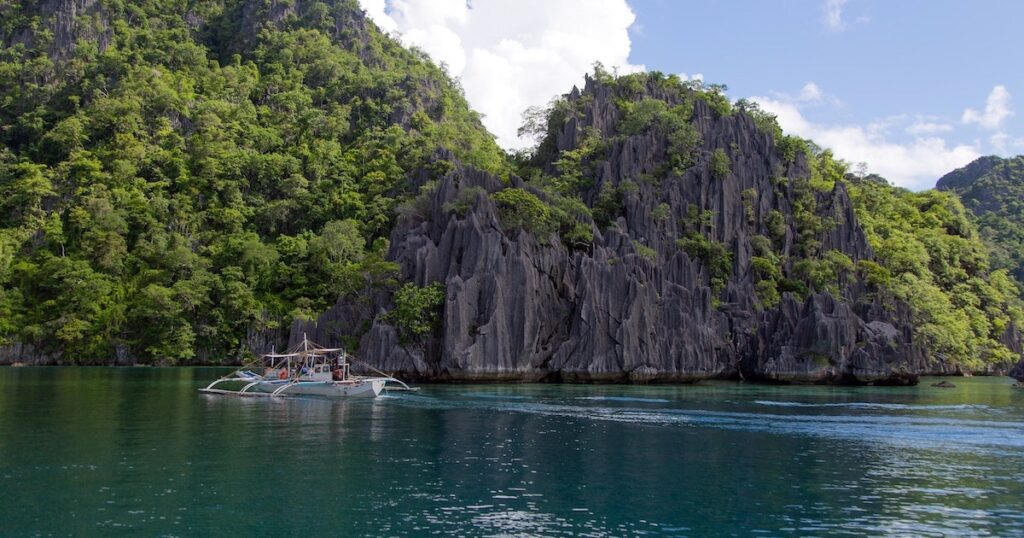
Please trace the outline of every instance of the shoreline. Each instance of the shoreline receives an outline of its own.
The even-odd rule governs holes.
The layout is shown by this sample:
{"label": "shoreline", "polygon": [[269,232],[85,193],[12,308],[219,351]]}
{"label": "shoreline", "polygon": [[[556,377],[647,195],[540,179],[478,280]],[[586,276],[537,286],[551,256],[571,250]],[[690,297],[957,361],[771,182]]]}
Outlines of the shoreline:
{"label": "shoreline", "polygon": [[[809,381],[805,380],[752,379],[735,376],[712,376],[696,378],[676,379],[669,378],[644,380],[630,379],[628,375],[597,378],[554,376],[513,376],[505,375],[470,377],[443,377],[399,376],[405,381],[422,385],[586,385],[677,386],[697,385],[706,382],[718,382],[772,386],[898,387],[920,386],[923,378],[938,378],[942,379],[979,377],[992,378],[1005,377],[1012,381],[1017,379],[1007,373],[979,372],[962,373],[958,372],[928,372],[915,375],[913,379],[900,382],[890,382],[886,380],[867,382],[832,380]],[[37,364],[16,362],[0,364],[0,368],[35,368],[42,369],[75,368],[98,369],[102,368],[119,369],[164,369],[195,368],[228,370],[237,368],[242,365],[191,364],[187,365],[110,364]]]}

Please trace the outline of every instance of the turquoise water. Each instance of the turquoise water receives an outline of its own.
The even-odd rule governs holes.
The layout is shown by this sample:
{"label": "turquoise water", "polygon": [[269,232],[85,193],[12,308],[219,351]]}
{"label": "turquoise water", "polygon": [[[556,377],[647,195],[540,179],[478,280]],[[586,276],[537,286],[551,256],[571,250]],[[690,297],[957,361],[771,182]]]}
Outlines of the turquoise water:
{"label": "turquoise water", "polygon": [[217,369],[0,368],[0,535],[150,536],[291,535],[407,536],[447,535],[728,536],[1024,535],[1024,393],[1005,378],[954,379],[955,390],[922,386],[897,388],[789,387],[725,383],[671,386],[427,385],[420,392],[360,401],[242,399],[198,394],[195,389],[217,376]]}

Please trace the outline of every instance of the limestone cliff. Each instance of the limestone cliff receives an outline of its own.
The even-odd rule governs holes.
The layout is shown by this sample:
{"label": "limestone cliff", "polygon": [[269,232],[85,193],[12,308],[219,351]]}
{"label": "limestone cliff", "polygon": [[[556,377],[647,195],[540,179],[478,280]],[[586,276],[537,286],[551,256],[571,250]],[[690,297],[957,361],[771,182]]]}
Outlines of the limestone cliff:
{"label": "limestone cliff", "polygon": [[[367,327],[361,338],[359,354],[372,365],[416,378],[463,380],[683,381],[713,378],[742,378],[795,382],[908,383],[924,372],[943,372],[945,367],[914,344],[906,308],[884,308],[857,274],[851,271],[833,292],[808,289],[803,300],[788,291],[775,306],[762,304],[757,297],[751,238],[772,235],[767,223],[770,212],[780,212],[786,219],[774,242],[781,259],[789,259],[800,232],[792,217],[800,185],[810,175],[805,158],[784,161],[772,136],[760,131],[749,114],[719,114],[700,99],[694,103],[692,122],[701,136],[692,167],[654,182],[648,179],[664,162],[669,150],[665,134],[655,128],[633,136],[614,136],[620,113],[607,86],[589,78],[584,91],[573,90],[567,100],[581,111],[548,141],[560,151],[576,149],[587,129],[597,129],[609,143],[594,160],[593,182],[579,194],[591,208],[606,185],[617,188],[628,183],[620,214],[603,230],[590,221],[594,242],[584,248],[567,248],[556,234],[540,238],[522,229],[505,227],[491,194],[510,187],[546,195],[513,175],[508,186],[496,178],[459,165],[439,180],[425,213],[401,215],[391,235],[389,258],[400,264],[403,277],[422,285],[440,281],[446,289],[440,333],[419,343],[403,346],[394,327],[384,320],[390,297],[378,296],[368,318],[342,303],[322,315],[315,323],[295,325],[292,339],[304,331],[325,342]],[[829,192],[814,192],[814,212],[833,223],[815,236],[820,252],[839,251],[854,261],[873,257],[841,181]],[[707,260],[695,259],[677,244],[683,225],[694,206],[712,218],[704,231],[730,254],[731,268],[724,286],[713,289]],[[713,177],[711,159],[716,150],[727,153],[731,166],[727,177]],[[450,209],[461,192],[476,193],[464,215]],[[781,270],[787,276],[795,271],[791,260]],[[660,204],[668,213],[651,216]]]}

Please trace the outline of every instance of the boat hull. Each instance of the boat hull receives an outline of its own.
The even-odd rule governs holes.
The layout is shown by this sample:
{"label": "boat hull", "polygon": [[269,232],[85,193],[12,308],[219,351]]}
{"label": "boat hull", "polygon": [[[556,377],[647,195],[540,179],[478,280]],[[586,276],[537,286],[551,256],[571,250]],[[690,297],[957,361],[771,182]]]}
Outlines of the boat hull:
{"label": "boat hull", "polygon": [[332,397],[377,397],[383,389],[386,381],[382,379],[372,379],[368,380],[342,381],[301,381],[293,384],[288,381],[262,381],[249,390],[265,393],[275,393],[280,396],[309,396]]}

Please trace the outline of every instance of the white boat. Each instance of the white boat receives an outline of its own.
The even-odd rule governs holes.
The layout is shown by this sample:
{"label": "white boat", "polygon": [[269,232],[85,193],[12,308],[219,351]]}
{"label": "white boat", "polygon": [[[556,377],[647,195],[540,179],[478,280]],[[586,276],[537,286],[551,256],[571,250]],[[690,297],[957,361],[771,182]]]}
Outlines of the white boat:
{"label": "white boat", "polygon": [[281,354],[274,353],[263,355],[260,360],[262,369],[259,373],[251,369],[240,369],[216,380],[199,391],[204,393],[249,396],[267,396],[276,397],[299,396],[340,397],[376,397],[391,384],[390,390],[415,390],[396,378],[371,368],[380,375],[375,377],[355,375],[350,372],[351,359],[342,348],[325,348],[312,343],[303,334],[303,340],[293,351]]}

